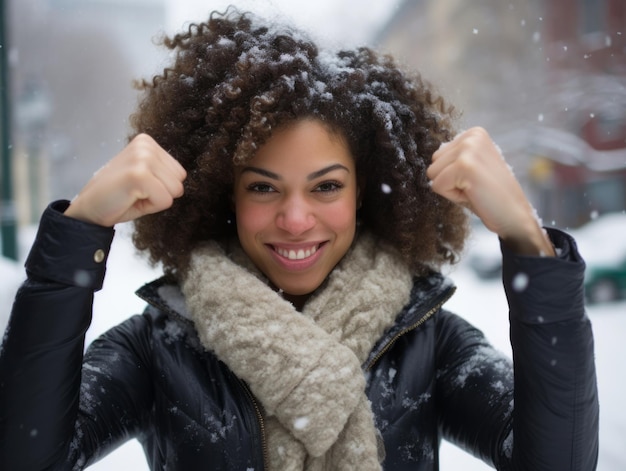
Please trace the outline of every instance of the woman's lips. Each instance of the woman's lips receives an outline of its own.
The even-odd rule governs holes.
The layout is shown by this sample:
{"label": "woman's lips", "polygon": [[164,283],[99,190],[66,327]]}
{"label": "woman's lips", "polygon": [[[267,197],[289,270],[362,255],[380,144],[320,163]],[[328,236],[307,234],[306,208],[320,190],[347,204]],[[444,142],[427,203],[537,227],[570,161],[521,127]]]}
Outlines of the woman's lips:
{"label": "woman's lips", "polygon": [[325,242],[308,245],[302,245],[298,247],[287,247],[274,245],[270,245],[272,257],[285,269],[291,271],[298,271],[305,270],[313,266],[322,255]]}
{"label": "woman's lips", "polygon": [[279,247],[275,247],[275,251],[280,255],[291,260],[301,260],[307,258],[316,253],[317,249],[317,244],[307,248],[291,249],[287,249]]}

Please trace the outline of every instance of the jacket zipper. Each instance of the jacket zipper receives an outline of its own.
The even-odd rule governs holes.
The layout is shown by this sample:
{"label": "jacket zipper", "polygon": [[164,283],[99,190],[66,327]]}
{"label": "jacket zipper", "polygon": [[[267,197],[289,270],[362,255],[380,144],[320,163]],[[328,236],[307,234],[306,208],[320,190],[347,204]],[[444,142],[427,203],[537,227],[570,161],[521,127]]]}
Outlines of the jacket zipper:
{"label": "jacket zipper", "polygon": [[391,347],[399,338],[419,327],[437,312],[454,293],[457,288],[453,288],[444,294],[443,298],[438,302],[417,321],[413,324],[405,328],[392,337],[375,357],[371,360],[366,368],[366,371],[370,371],[377,362]]}
{"label": "jacket zipper", "polygon": [[242,385],[245,392],[248,397],[254,408],[257,420],[260,428],[261,434],[262,447],[263,459],[263,465],[265,470],[269,470],[269,454],[266,437],[265,423],[261,409],[258,404],[252,393],[246,383],[241,380],[239,380]]}

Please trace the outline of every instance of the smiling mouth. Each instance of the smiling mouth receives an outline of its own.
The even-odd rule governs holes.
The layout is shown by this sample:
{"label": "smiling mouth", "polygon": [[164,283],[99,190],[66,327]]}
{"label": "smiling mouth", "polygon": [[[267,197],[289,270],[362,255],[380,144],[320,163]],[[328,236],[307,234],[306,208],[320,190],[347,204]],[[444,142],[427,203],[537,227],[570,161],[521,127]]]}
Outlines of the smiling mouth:
{"label": "smiling mouth", "polygon": [[315,245],[308,248],[294,250],[292,249],[289,250],[278,247],[273,247],[275,251],[281,256],[290,260],[302,260],[310,257],[316,253],[319,246]]}

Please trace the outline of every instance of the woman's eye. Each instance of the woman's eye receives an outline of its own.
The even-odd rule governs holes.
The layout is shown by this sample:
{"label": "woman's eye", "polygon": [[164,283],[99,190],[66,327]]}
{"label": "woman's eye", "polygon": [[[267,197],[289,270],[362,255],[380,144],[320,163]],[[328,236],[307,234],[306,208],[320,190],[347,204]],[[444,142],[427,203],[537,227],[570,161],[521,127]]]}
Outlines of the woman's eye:
{"label": "woman's eye", "polygon": [[252,192],[261,193],[266,193],[273,192],[274,190],[271,185],[263,183],[255,183],[253,184],[252,184],[247,187],[248,191]]}
{"label": "woman's eye", "polygon": [[324,192],[332,192],[340,190],[344,186],[340,183],[335,181],[331,181],[327,182],[324,182],[317,186],[315,191]]}

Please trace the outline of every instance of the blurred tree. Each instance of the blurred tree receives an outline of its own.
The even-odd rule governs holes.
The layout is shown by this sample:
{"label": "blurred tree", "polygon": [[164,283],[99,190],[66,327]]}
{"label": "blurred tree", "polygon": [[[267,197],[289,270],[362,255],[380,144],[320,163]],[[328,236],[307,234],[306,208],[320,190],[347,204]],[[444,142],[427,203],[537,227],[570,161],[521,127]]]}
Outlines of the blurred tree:
{"label": "blurred tree", "polygon": [[[38,218],[42,206],[52,199],[73,197],[92,174],[124,146],[129,132],[128,117],[137,102],[132,83],[138,72],[135,62],[141,62],[143,53],[150,60],[155,54],[150,39],[162,24],[164,12],[160,2],[147,3],[100,1],[81,2],[66,0],[21,0],[13,5],[10,24],[19,25],[13,33],[16,56],[14,75],[16,107],[16,156],[25,168],[30,163],[31,170],[22,172],[23,191],[20,184],[21,210],[29,215],[24,218],[31,221]],[[144,15],[145,25],[138,18],[142,11],[148,12]],[[144,38],[134,41],[133,33]],[[148,28],[152,35],[144,34]]]}

